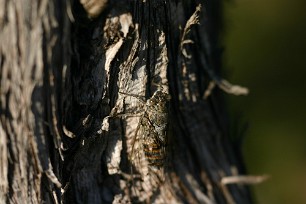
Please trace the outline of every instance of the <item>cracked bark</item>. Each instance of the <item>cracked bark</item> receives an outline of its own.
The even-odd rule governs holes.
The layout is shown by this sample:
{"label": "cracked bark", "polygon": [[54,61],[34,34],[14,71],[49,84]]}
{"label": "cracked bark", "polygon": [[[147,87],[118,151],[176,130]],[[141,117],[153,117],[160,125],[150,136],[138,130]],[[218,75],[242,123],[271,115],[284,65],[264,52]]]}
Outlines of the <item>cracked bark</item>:
{"label": "cracked bark", "polygon": [[[0,11],[0,61],[1,65],[0,110],[1,115],[0,132],[0,200],[7,203],[112,203],[251,203],[250,195],[247,187],[239,182],[240,175],[246,175],[238,147],[230,140],[228,122],[222,91],[238,95],[248,93],[246,88],[231,85],[220,77],[221,69],[220,48],[218,42],[218,34],[220,27],[220,14],[222,10],[220,1],[166,1],[158,0],[136,1],[108,1],[104,0],[90,1],[29,1],[19,4],[9,0],[2,0]],[[164,164],[158,168],[150,165],[146,153],[143,144],[153,144],[155,140],[148,142],[152,135],[164,134],[158,129],[163,124],[167,126]],[[162,116],[148,109],[148,104],[158,90],[171,97],[170,101],[166,103],[167,113]],[[148,127],[143,127],[142,121],[149,122]],[[247,176],[244,181],[251,180]]]}

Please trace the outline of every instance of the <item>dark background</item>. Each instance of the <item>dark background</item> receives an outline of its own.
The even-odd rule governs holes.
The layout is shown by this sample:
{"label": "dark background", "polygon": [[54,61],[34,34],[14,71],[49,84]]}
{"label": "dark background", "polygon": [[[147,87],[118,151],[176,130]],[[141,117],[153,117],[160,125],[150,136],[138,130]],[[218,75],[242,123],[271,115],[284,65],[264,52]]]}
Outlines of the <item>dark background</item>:
{"label": "dark background", "polygon": [[243,150],[249,174],[267,174],[271,176],[269,180],[252,188],[258,204],[273,204],[306,203],[306,0],[234,0],[225,3],[225,22],[224,43],[225,47],[224,64],[229,81],[250,88],[250,94],[246,97],[229,96],[231,114],[240,120],[249,123],[249,127],[245,134]]}

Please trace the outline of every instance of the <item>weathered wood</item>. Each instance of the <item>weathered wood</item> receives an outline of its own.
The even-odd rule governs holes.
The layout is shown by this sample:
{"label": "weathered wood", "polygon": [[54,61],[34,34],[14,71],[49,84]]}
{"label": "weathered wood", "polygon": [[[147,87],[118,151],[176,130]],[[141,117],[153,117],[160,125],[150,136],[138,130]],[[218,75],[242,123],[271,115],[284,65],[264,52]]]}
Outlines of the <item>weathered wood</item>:
{"label": "weathered wood", "polygon": [[[74,40],[76,49],[74,55],[76,60],[72,61],[69,89],[74,93],[67,102],[66,127],[73,133],[75,141],[68,148],[66,166],[63,170],[69,177],[66,195],[69,201],[93,203],[101,201],[108,202],[134,202],[175,203],[179,202],[198,203],[249,203],[250,199],[247,188],[239,186],[226,186],[221,183],[222,178],[233,175],[239,175],[240,163],[235,157],[233,147],[228,137],[227,117],[219,91],[214,89],[205,94],[211,81],[229,93],[243,94],[247,91],[240,87],[233,88],[218,76],[220,68],[219,48],[215,36],[217,32],[213,17],[217,18],[213,3],[201,1],[190,2],[180,1],[155,1],[138,1],[109,3],[108,7],[98,19],[84,23],[85,19],[79,14],[79,24],[75,24],[76,34]],[[150,151],[147,146],[143,147],[144,140],[154,133],[155,122],[147,120],[151,128],[145,128],[148,132],[138,131],[140,121],[145,110],[144,101],[150,98],[158,89],[171,95],[168,136],[166,165],[152,170],[145,155],[146,151]],[[89,117],[90,123],[82,125]],[[149,134],[144,137],[137,134]],[[99,149],[96,144],[102,144]]]}
{"label": "weathered wood", "polygon": [[[73,1],[70,8],[70,1],[29,1],[22,4],[7,0],[0,4],[4,6],[0,13],[1,42],[0,49],[1,77],[0,97],[1,118],[0,129],[0,199],[8,203],[105,203],[251,203],[250,195],[247,187],[234,182],[228,183],[226,178],[237,178],[244,173],[242,161],[229,138],[228,121],[221,90],[234,94],[246,94],[247,90],[238,86],[233,86],[220,77],[221,66],[219,38],[221,1],[140,0],[94,1],[87,0]],[[163,96],[170,96],[170,101]]]}
{"label": "weathered wood", "polygon": [[0,175],[0,203],[40,203],[44,201],[48,203],[54,203],[60,196],[59,168],[60,160],[59,155],[60,135],[59,131],[61,116],[62,74],[65,65],[67,67],[69,42],[67,39],[70,35],[68,18],[66,14],[66,3],[59,1],[37,1],[31,0],[19,2],[5,0],[0,2],[0,62],[1,66],[0,73],[1,82],[0,91],[0,164],[1,168]]}

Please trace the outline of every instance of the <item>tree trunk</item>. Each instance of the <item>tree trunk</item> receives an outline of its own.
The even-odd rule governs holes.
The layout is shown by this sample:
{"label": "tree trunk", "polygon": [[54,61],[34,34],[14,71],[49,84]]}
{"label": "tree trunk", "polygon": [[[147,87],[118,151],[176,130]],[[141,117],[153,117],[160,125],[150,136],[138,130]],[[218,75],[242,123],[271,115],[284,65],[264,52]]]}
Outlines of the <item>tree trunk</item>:
{"label": "tree trunk", "polygon": [[1,116],[0,131],[0,201],[8,203],[203,203],[252,203],[247,186],[241,184],[241,175],[245,174],[239,146],[230,140],[228,118],[221,90],[234,94],[247,94],[247,89],[232,85],[220,78],[221,54],[218,34],[220,30],[222,5],[220,1],[146,0],[98,0],[62,1],[58,0],[37,2],[32,0],[20,3],[8,0],[1,0],[0,5],[0,62],[1,66],[0,109]]}

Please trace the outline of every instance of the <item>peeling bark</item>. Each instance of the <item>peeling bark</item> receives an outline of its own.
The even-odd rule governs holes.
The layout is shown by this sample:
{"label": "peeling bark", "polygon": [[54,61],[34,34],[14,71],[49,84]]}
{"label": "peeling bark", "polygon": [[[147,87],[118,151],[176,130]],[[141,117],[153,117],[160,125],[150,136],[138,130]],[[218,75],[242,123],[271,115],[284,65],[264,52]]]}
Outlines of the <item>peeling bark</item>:
{"label": "peeling bark", "polygon": [[249,191],[245,185],[262,179],[246,176],[240,156],[229,136],[228,118],[224,105],[222,91],[237,95],[246,94],[247,89],[229,83],[220,76],[221,68],[218,38],[221,6],[220,1],[166,1],[158,0],[134,1],[88,0],[71,1],[28,1],[23,5],[7,0],[0,2],[4,9],[0,10],[0,60],[1,66],[0,109],[1,113],[0,134],[0,200],[9,203],[216,203],[251,203]]}

